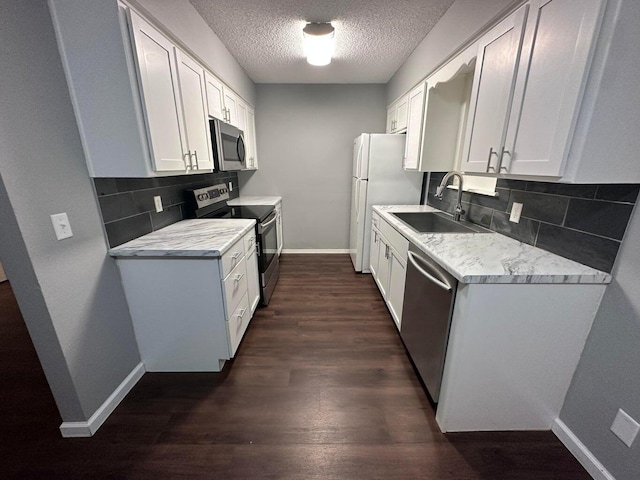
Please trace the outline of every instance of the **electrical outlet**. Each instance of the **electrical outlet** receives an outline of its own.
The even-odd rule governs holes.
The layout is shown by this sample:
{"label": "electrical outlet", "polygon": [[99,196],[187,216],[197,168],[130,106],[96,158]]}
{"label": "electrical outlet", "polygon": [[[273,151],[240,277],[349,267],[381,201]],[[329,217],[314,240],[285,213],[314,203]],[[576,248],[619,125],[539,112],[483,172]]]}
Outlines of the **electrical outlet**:
{"label": "electrical outlet", "polygon": [[154,196],[153,198],[156,212],[159,213],[163,211],[163,207],[162,203],[161,196]]}
{"label": "electrical outlet", "polygon": [[58,240],[62,240],[73,236],[70,224],[66,213],[60,213],[58,214],[51,215],[51,219],[56,236]]}
{"label": "electrical outlet", "polygon": [[613,433],[624,443],[630,448],[640,430],[640,424],[637,422],[625,412],[621,409],[619,409],[615,418],[610,428]]}
{"label": "electrical outlet", "polygon": [[514,223],[519,223],[523,207],[522,203],[515,202],[512,204],[512,208],[509,220],[510,221]]}
{"label": "electrical outlet", "polygon": [[228,188],[229,192],[233,191],[233,184],[234,183],[230,182],[228,184],[229,187]]}

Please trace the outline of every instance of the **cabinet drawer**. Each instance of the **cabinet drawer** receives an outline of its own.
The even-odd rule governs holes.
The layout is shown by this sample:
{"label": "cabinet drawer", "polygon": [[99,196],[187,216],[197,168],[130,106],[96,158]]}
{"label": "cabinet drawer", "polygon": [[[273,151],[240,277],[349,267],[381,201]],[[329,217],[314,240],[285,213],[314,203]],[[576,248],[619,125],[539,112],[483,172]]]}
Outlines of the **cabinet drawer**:
{"label": "cabinet drawer", "polygon": [[387,241],[390,247],[392,247],[398,254],[403,263],[406,264],[407,254],[409,243],[407,239],[384,220],[380,219],[378,222],[378,229],[382,235]]}
{"label": "cabinet drawer", "polygon": [[243,239],[241,239],[233,245],[227,252],[223,254],[222,259],[222,278],[226,278],[229,273],[239,264],[241,260],[244,255],[244,243]]}
{"label": "cabinet drawer", "polygon": [[247,284],[246,265],[244,257],[241,257],[240,262],[224,280],[224,288],[228,315],[235,310],[243,295],[245,295],[247,291]]}
{"label": "cabinet drawer", "polygon": [[228,333],[229,337],[229,344],[231,353],[231,357],[234,357],[238,347],[249,323],[251,316],[251,312],[249,308],[247,294],[245,294],[241,299],[237,307],[233,312],[227,322]]}
{"label": "cabinet drawer", "polygon": [[244,236],[244,249],[245,253],[247,256],[251,254],[256,248],[256,240],[255,233],[256,232],[252,231],[248,234]]}

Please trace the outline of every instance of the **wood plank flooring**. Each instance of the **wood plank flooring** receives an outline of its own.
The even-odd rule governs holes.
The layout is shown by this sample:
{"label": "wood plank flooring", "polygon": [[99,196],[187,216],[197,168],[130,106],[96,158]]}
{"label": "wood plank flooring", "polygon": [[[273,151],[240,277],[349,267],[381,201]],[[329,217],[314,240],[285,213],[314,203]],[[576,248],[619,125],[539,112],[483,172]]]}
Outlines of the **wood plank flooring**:
{"label": "wood plank flooring", "polygon": [[347,255],[283,255],[281,276],[270,305],[257,311],[235,360],[227,364],[223,373],[169,374],[146,374],[92,439],[62,439],[56,429],[61,421],[7,283],[0,285],[1,326],[0,410],[1,414],[0,467],[2,478],[94,478],[125,479],[192,478],[225,479],[461,479],[537,479],[590,479],[588,475],[551,432],[516,432],[441,434],[435,422],[434,410],[415,374],[392,321],[370,275],[355,274]]}

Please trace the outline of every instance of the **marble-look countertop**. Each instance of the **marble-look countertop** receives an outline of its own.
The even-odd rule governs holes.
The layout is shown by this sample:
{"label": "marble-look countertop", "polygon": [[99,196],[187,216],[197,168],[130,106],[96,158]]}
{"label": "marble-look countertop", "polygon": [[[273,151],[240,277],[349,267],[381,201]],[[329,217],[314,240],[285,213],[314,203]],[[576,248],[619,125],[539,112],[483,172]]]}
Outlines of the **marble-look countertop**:
{"label": "marble-look countertop", "polygon": [[241,196],[234,199],[228,200],[228,205],[233,206],[239,206],[264,205],[270,205],[275,206],[282,201],[282,197],[278,196]]}
{"label": "marble-look countertop", "polygon": [[375,211],[399,232],[448,271],[461,283],[504,283],[605,284],[611,282],[611,275],[494,232],[490,233],[419,233],[391,214],[391,212],[441,212],[433,207],[419,205],[394,206],[373,206]]}
{"label": "marble-look countertop", "polygon": [[110,255],[116,257],[219,257],[255,226],[255,219],[192,219],[176,223],[133,240],[109,250]]}

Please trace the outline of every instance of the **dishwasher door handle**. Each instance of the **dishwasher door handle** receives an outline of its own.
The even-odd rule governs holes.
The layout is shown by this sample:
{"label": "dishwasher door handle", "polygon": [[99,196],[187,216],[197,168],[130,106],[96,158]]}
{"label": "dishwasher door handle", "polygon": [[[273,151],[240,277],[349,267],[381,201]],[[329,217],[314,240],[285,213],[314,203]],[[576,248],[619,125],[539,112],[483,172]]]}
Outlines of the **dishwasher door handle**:
{"label": "dishwasher door handle", "polygon": [[[411,251],[408,251],[408,259],[419,272],[426,277],[431,280],[435,284],[448,292],[452,292],[453,287],[447,279],[441,278],[436,278],[436,276],[440,276],[438,271],[431,265],[425,262],[425,260],[421,258],[417,255]],[[415,261],[420,261],[421,265],[420,265]]]}

